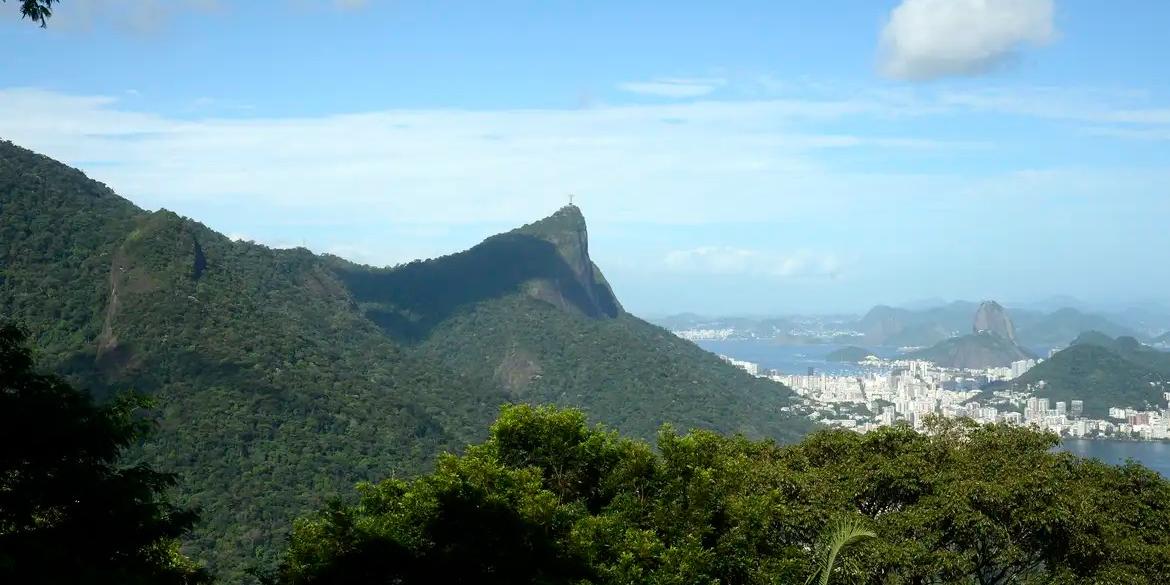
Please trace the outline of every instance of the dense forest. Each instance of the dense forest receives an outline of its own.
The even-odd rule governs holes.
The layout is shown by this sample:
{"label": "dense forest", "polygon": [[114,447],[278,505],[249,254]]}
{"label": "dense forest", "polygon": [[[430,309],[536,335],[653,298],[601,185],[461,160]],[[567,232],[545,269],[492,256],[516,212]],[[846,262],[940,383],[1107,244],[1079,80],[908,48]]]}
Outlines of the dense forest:
{"label": "dense forest", "polygon": [[819,552],[827,530],[842,521],[868,529],[875,537],[852,544],[829,568],[832,583],[1165,583],[1170,567],[1170,483],[1137,464],[1115,467],[1053,451],[1057,436],[1006,425],[977,426],[964,420],[936,420],[925,434],[902,425],[861,435],[848,431],[820,431],[792,447],[699,431],[683,435],[664,427],[653,446],[588,424],[580,411],[518,406],[505,408],[486,441],[459,455],[442,456],[435,472],[410,480],[393,479],[359,486],[359,503],[333,506],[298,521],[276,580],[283,583],[704,583],[751,584],[802,582],[824,568]]}
{"label": "dense forest", "polygon": [[[394,583],[612,584],[941,583],[1128,584],[1165,583],[1170,572],[1170,482],[1135,463],[1117,467],[1053,451],[1057,436],[1010,425],[977,425],[964,419],[932,419],[923,433],[906,426],[886,427],[865,435],[842,430],[819,430],[793,446],[700,430],[682,434],[665,425],[652,444],[590,423],[581,410],[515,405],[504,407],[483,442],[439,457],[433,472],[358,484],[356,498],[333,500],[295,521],[276,568],[257,571],[256,578],[275,585]],[[126,394],[102,407],[58,377],[37,373],[22,331],[3,325],[0,334],[0,433],[10,448],[0,460],[0,580],[24,583],[204,583],[210,575],[179,551],[178,541],[194,523],[197,511],[175,505],[165,495],[175,476],[125,458],[125,449],[151,427],[151,419],[135,413],[148,399]]]}
{"label": "dense forest", "polygon": [[359,482],[432,470],[438,454],[480,440],[502,403],[528,402],[580,407],[595,419],[633,436],[651,438],[662,423],[786,441],[799,440],[813,425],[784,411],[794,396],[784,386],[751,377],[699,348],[625,312],[589,255],[584,218],[574,206],[455,255],[386,269],[366,267],[300,249],[278,250],[231,239],[168,211],[145,212],[74,169],[9,143],[0,142],[0,316],[27,328],[44,367],[93,392],[100,402],[129,388],[153,397],[159,429],[130,450],[128,458],[177,473],[176,502],[202,511],[184,550],[215,574],[241,580],[247,570],[273,567],[291,520]]}
{"label": "dense forest", "polygon": [[1071,344],[1011,383],[1019,389],[1031,388],[1036,396],[1058,401],[1083,400],[1085,415],[1094,418],[1106,418],[1109,407],[1154,408],[1164,404],[1163,393],[1170,392],[1170,354],[1144,345],[1132,337],[1113,338],[1103,333],[1091,331],[1081,335]]}

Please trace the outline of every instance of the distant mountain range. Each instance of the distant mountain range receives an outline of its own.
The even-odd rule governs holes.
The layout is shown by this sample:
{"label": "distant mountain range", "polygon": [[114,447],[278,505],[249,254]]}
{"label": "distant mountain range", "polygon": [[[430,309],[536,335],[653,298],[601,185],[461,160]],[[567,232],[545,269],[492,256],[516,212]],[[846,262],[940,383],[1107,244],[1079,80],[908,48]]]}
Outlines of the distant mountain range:
{"label": "distant mountain range", "polygon": [[985,301],[976,308],[970,334],[943,340],[928,348],[909,353],[906,357],[930,361],[944,367],[970,369],[980,369],[1008,366],[1014,361],[1037,357],[1016,343],[1015,328],[1005,309],[995,301]]}
{"label": "distant mountain range", "polygon": [[1088,332],[1078,337],[1071,345],[1033,368],[1009,384],[1019,390],[1030,389],[1036,396],[1056,401],[1083,400],[1085,415],[1094,418],[1105,418],[1109,407],[1127,407],[1140,408],[1159,407],[1165,403],[1162,393],[1170,390],[1170,354],[1144,345],[1132,337],[1114,338],[1099,332]]}
{"label": "distant mountain range", "polygon": [[589,256],[586,224],[578,208],[569,206],[538,222],[489,238],[466,252],[386,269],[368,267],[301,249],[278,250],[230,239],[194,221],[167,211],[146,212],[74,169],[6,142],[0,142],[0,317],[18,320],[30,330],[46,364],[102,395],[132,387],[156,396],[160,427],[133,457],[180,476],[179,499],[202,510],[203,520],[189,545],[193,556],[233,583],[251,563],[270,564],[292,518],[356,482],[426,470],[442,450],[457,450],[479,438],[504,402],[548,402],[583,407],[596,420],[633,435],[650,438],[662,423],[783,440],[797,439],[813,425],[781,411],[794,396],[783,386],[751,376],[691,344],[626,312]]}
{"label": "distant mountain range", "polygon": [[[766,339],[789,344],[813,344],[817,343],[864,344],[871,347],[928,347],[947,339],[969,333],[979,303],[966,301],[956,301],[921,309],[878,305],[860,317],[844,315],[767,317],[718,317],[684,314],[654,319],[655,323],[674,331],[723,331],[727,337]],[[1170,328],[1170,312],[1163,314],[1151,309],[1130,308],[1124,311],[1107,314],[1067,306],[1053,311],[1008,307],[1014,325],[1013,340],[1023,347],[1047,349],[1066,346],[1080,334],[1089,331],[1100,331],[1115,336],[1131,336],[1152,341]]]}

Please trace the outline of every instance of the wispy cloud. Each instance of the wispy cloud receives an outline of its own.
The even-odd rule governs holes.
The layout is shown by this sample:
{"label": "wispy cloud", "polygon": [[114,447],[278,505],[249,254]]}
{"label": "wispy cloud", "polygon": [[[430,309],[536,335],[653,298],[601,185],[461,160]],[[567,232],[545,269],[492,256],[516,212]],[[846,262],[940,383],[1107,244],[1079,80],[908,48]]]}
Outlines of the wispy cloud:
{"label": "wispy cloud", "polygon": [[1044,45],[1056,37],[1053,0],[903,0],[892,12],[881,34],[879,48],[882,72],[889,77],[912,80],[921,80],[983,73],[1013,58],[1023,45]]}
{"label": "wispy cloud", "polygon": [[663,260],[666,267],[676,272],[722,276],[731,275],[759,275],[785,278],[818,277],[836,278],[840,274],[841,262],[835,254],[802,250],[787,254],[723,246],[705,246],[682,250],[675,250],[667,253]]}
{"label": "wispy cloud", "polygon": [[713,92],[720,87],[726,84],[726,80],[718,78],[658,78],[648,81],[619,83],[618,88],[623,91],[638,94],[672,98],[684,98],[704,96]]}
{"label": "wispy cloud", "polygon": [[[1053,97],[1057,91],[1018,95],[844,92],[841,97],[697,102],[563,109],[496,110],[392,109],[355,114],[278,118],[233,115],[230,119],[203,111],[180,118],[139,111],[143,100],[104,96],[79,96],[33,89],[0,90],[0,126],[6,139],[74,164],[144,206],[169,208],[201,216],[230,207],[229,218],[254,213],[288,222],[346,225],[356,222],[511,223],[538,217],[574,191],[599,219],[701,224],[723,221],[777,221],[850,207],[851,211],[878,210],[922,193],[968,193],[980,178],[955,168],[923,174],[905,163],[924,156],[937,165],[939,152],[957,154],[985,148],[994,138],[975,133],[943,138],[928,133],[891,134],[889,128],[923,128],[921,124],[867,124],[872,121],[958,116],[971,111],[993,111],[1033,117],[1040,103],[1067,113],[1070,127],[1115,125],[1098,117],[1158,121],[1160,107],[1109,108],[1109,101],[1063,105]],[[840,167],[840,160],[865,162],[870,171]],[[1165,127],[1133,123],[1124,126],[1136,131]],[[840,133],[843,121],[858,132]],[[222,229],[247,231],[247,226],[228,225]]]}

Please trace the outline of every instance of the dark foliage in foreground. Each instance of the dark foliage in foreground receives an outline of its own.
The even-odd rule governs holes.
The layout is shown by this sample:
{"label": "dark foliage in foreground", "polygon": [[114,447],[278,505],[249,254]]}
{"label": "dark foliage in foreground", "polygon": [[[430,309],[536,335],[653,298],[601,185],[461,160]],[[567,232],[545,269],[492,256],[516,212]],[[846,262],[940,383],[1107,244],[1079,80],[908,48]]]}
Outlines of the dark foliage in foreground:
{"label": "dark foliage in foreground", "polygon": [[0,325],[0,447],[0,583],[41,583],[182,584],[202,581],[202,574],[177,552],[178,539],[195,521],[194,513],[170,505],[161,494],[174,483],[174,477],[143,466],[119,466],[120,454],[146,431],[147,423],[133,414],[144,402],[136,397],[121,398],[101,407],[94,406],[89,396],[76,390],[58,378],[37,374],[22,332],[11,325]]}
{"label": "dark foliage in foreground", "polygon": [[821,431],[790,447],[704,432],[680,435],[666,427],[659,435],[657,449],[600,428],[590,428],[579,411],[518,406],[505,408],[486,441],[461,456],[444,455],[434,473],[414,479],[360,485],[358,505],[335,505],[297,522],[277,581],[288,584],[343,583],[716,583],[731,584],[800,583],[819,569],[816,552],[827,526],[867,526],[877,537],[859,542],[838,559],[829,581],[883,584],[970,583],[1165,583],[1170,569],[1170,483],[1137,464],[1115,467],[1053,451],[1056,436],[1009,426],[976,427],[964,421],[936,421],[928,434],[897,426],[862,435],[846,431]]}

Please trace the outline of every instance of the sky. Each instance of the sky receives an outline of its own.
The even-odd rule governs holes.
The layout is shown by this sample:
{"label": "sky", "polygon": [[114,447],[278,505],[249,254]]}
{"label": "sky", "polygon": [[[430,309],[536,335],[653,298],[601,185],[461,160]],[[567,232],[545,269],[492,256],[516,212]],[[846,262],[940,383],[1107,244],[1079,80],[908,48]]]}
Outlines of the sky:
{"label": "sky", "polygon": [[277,247],[300,246],[379,266],[456,252],[488,236],[551,214],[572,194],[588,220],[591,252],[626,308],[636,313],[777,314],[862,311],[871,305],[927,298],[1027,301],[1061,294],[1101,303],[1170,299],[1170,77],[1166,72],[1170,3],[1159,0],[823,0],[815,2],[632,2],[337,0],[64,0],[44,30],[20,18],[15,1],[0,5],[0,137],[74,165],[145,209],[168,208],[231,236]]}

